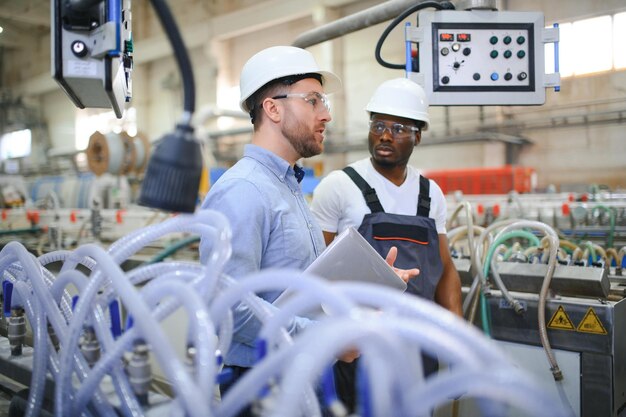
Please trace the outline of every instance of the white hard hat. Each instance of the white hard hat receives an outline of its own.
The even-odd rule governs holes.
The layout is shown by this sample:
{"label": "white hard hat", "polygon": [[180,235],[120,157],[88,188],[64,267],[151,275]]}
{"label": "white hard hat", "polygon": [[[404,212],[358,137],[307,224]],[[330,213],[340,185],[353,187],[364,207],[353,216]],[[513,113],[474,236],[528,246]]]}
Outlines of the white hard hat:
{"label": "white hard hat", "polygon": [[428,104],[428,100],[425,92],[422,87],[413,81],[406,78],[398,78],[383,82],[376,90],[365,109],[369,113],[378,113],[391,115],[424,122],[426,124],[421,130],[427,130],[429,125]]}
{"label": "white hard hat", "polygon": [[262,50],[250,58],[243,67],[240,79],[240,108],[247,113],[251,111],[246,104],[246,100],[263,86],[269,82],[286,76],[313,73],[321,75],[325,92],[330,93],[339,90],[342,86],[339,78],[331,72],[320,70],[312,54],[304,49],[290,46],[276,46]]}

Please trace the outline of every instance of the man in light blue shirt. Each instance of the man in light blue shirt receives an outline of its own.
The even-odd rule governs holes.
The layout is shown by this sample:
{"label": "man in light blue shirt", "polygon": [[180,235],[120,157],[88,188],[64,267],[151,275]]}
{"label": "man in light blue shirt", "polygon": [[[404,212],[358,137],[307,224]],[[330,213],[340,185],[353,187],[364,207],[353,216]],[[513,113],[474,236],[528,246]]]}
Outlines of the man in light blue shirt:
{"label": "man in light blue shirt", "polygon": [[[223,271],[237,280],[262,269],[286,267],[304,270],[325,248],[323,234],[310,212],[299,185],[304,173],[296,164],[298,160],[322,153],[325,127],[331,119],[326,93],[338,90],[342,84],[336,75],[320,70],[312,55],[303,49],[287,46],[278,46],[263,50],[249,59],[242,69],[240,80],[241,96],[240,107],[250,115],[254,128],[251,144],[246,146],[244,156],[213,185],[201,207],[220,211],[227,217],[233,230],[232,256]],[[225,358],[225,366],[231,369],[236,379],[255,363],[254,341],[262,325],[242,302],[234,311],[234,332],[231,347]],[[310,321],[304,318],[296,318],[288,330],[292,335],[303,329]],[[258,294],[270,303],[278,297],[279,292]],[[201,259],[205,259],[207,252],[204,241],[200,247]],[[342,359],[353,360],[356,353],[350,352]],[[223,394],[233,383],[219,387]],[[248,409],[239,415],[249,415]]]}

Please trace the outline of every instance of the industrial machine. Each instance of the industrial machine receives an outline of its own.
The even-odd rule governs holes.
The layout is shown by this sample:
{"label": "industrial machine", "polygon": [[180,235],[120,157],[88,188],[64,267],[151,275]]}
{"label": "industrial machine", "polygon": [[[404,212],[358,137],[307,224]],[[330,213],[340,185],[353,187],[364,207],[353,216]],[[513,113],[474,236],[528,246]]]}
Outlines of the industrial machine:
{"label": "industrial machine", "polygon": [[553,74],[545,74],[544,53],[544,44],[558,41],[558,28],[545,28],[543,13],[531,12],[495,12],[483,10],[461,11],[424,11],[418,14],[418,28],[406,27],[406,40],[418,44],[417,62],[411,65],[418,70],[409,72],[409,77],[423,86],[432,105],[538,105],[545,103],[545,87],[558,87],[560,80],[557,68]]}
{"label": "industrial machine", "polygon": [[78,108],[111,108],[119,119],[123,116],[124,105],[132,96],[132,60],[133,46],[131,22],[130,0],[82,1],[71,1],[55,0],[51,3],[52,11],[51,38],[52,42],[52,75],[59,85]]}

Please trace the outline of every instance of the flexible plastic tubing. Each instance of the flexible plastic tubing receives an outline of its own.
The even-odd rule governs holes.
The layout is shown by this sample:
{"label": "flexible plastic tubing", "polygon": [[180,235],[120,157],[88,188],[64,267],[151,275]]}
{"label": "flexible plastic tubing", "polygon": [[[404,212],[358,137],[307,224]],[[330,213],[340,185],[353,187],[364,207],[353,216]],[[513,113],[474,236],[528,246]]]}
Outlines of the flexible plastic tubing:
{"label": "flexible plastic tubing", "polygon": [[494,281],[501,292],[503,296],[509,304],[513,307],[514,311],[518,314],[522,314],[524,311],[522,304],[517,300],[513,298],[504,284],[498,271],[497,270],[497,261],[495,257],[492,257],[491,262],[491,270]]}
{"label": "flexible plastic tubing", "polygon": [[[105,374],[120,360],[125,351],[131,348],[134,341],[141,337],[140,332],[136,327],[132,327],[124,332],[122,336],[118,338],[115,344],[111,348],[104,352],[76,393],[75,410],[82,410],[90,400],[93,390],[97,388]],[[153,313],[155,320],[160,321],[179,307],[180,302],[173,300],[167,300],[157,306]],[[144,269],[168,270],[166,273],[173,273],[168,269],[166,264],[156,264],[140,267]],[[232,333],[232,325],[230,330]],[[131,273],[135,272],[134,269]]]}
{"label": "flexible plastic tubing", "polygon": [[[146,227],[138,230],[122,238],[115,242],[110,246],[108,251],[118,263],[126,259],[147,244],[160,237],[169,233],[189,231],[196,233],[201,230],[208,231],[212,226],[221,232],[218,235],[224,234],[226,230],[230,230],[228,226],[227,220],[224,215],[218,212],[210,210],[201,210],[193,215],[188,215],[182,214],[158,224]],[[213,242],[215,245],[227,245],[227,240],[221,238]],[[218,252],[223,251],[227,253],[229,249],[219,248]],[[197,226],[205,226],[204,228]]]}
{"label": "flexible plastic tubing", "polygon": [[[11,242],[3,248],[1,253],[10,253],[18,259],[23,269],[25,274],[31,282],[34,294],[38,299],[61,342],[61,346],[66,348],[61,350],[62,355],[72,349],[62,342],[66,340],[67,331],[64,320],[60,312],[53,301],[43,277],[41,273],[42,268],[38,261],[19,243],[15,242]],[[114,412],[108,402],[104,401],[101,394],[98,391],[94,396],[94,405],[101,416],[113,416]],[[70,356],[67,360],[68,363],[76,359],[77,370],[83,375],[86,375],[86,363],[78,358]],[[63,363],[60,357],[59,362],[59,366],[63,369]],[[60,372],[59,379],[62,375]]]}
{"label": "flexible plastic tubing", "polygon": [[56,280],[52,284],[49,290],[54,300],[58,302],[62,295],[65,291],[67,286],[71,284],[75,286],[80,294],[87,284],[87,277],[82,273],[76,270],[69,270],[58,275]]}
{"label": "flexible plastic tubing", "polygon": [[200,233],[203,239],[207,239],[212,242],[212,250],[208,258],[205,262],[207,266],[207,275],[206,286],[200,290],[204,293],[210,293],[215,283],[215,277],[219,276],[224,264],[228,261],[231,253],[230,239],[232,234],[228,221],[224,215],[216,211],[210,210],[201,210],[193,215],[179,215],[159,224],[140,229],[113,243],[108,251],[118,264],[122,262],[149,243],[162,236],[170,233],[187,231],[193,233]]}
{"label": "flexible plastic tubing", "polygon": [[[534,246],[538,246],[541,244],[539,239],[533,234],[529,232],[521,230],[517,230],[504,234],[506,235],[499,235],[490,246],[488,251],[483,273],[486,278],[489,274],[489,267],[493,267],[495,264],[495,258],[493,255],[497,248],[504,242],[513,238],[524,238],[537,245]],[[507,301],[514,307],[515,311],[519,314],[522,309],[521,304],[512,297],[503,283],[499,274],[498,275],[496,270],[493,274],[495,283]]]}
{"label": "flexible plastic tubing", "polygon": [[453,213],[450,218],[450,225],[461,210],[464,209],[466,216],[467,235],[470,254],[471,263],[476,256],[476,247],[474,241],[474,232],[473,217],[472,208],[470,202],[464,201],[458,205]]}
{"label": "flexible plastic tubing", "polygon": [[[490,246],[485,260],[483,273],[484,277],[488,277],[493,253],[498,245],[513,238],[524,238],[528,240],[533,244],[540,245],[540,241],[536,236],[529,232],[522,230],[516,230],[506,233],[502,233],[502,231],[498,234]],[[489,336],[491,336],[490,322],[487,303],[485,297],[481,293],[481,320],[484,332]],[[495,281],[502,293],[508,292],[501,279]],[[513,305],[517,305],[517,309],[522,307],[517,303],[513,304],[514,301],[511,297],[509,301]]]}
{"label": "flexible plastic tubing", "polygon": [[477,397],[486,398],[515,406],[527,411],[527,415],[538,416],[563,417],[574,417],[555,398],[549,395],[544,389],[513,366],[503,368],[493,368],[489,370],[460,369],[445,373],[440,373],[429,379],[425,385],[416,387],[407,387],[406,392],[409,397],[413,399],[412,415],[430,415],[430,410],[437,406],[450,402],[451,398],[462,396],[470,398]]}
{"label": "flexible plastic tubing", "polygon": [[[63,315],[68,322],[71,317],[71,298],[68,294],[64,294],[62,299],[60,301],[60,305]],[[19,278],[16,278],[18,274],[23,274],[24,272],[22,266],[18,263],[14,263],[3,270],[13,276],[13,278],[8,279],[15,281]],[[55,280],[54,275],[48,270],[44,268],[41,268],[44,280],[47,286],[50,286]]]}
{"label": "flexible plastic tubing", "polygon": [[626,254],[626,246],[624,246],[619,250],[618,255],[618,260],[617,265],[622,267],[624,255]]}
{"label": "flexible plastic tubing", "polygon": [[[469,226],[460,226],[448,232],[447,235],[449,242],[449,246],[452,247],[460,240],[467,236],[469,232]],[[474,236],[480,235],[484,231],[484,227],[473,225],[472,229],[474,232]],[[468,246],[469,244],[469,238],[468,240]],[[471,258],[471,252],[470,255]]]}
{"label": "flexible plastic tubing", "polygon": [[516,221],[515,219],[506,219],[493,223],[482,231],[475,244],[476,254],[473,260],[475,273],[474,281],[479,280],[480,284],[472,284],[469,292],[463,304],[463,314],[471,324],[472,322],[473,324],[478,304],[483,298],[483,292],[488,290],[486,278],[483,274],[482,258],[485,252],[483,254],[483,248],[487,240],[492,241],[493,239],[491,232],[499,228]]}
{"label": "flexible plastic tubing", "polygon": [[[268,347],[272,347],[276,343],[275,336],[279,330],[288,326],[290,320],[295,316],[299,316],[314,309],[319,308],[323,301],[316,298],[305,292],[293,293],[292,298],[285,302],[267,322],[265,322],[258,336],[258,339],[266,341]],[[329,314],[334,316],[350,312],[333,312],[329,310]],[[325,315],[322,313],[320,320],[324,319]]]}
{"label": "flexible plastic tubing", "polygon": [[[43,267],[53,262],[64,262],[71,256],[72,251],[60,250],[47,253],[37,258]],[[72,314],[71,307],[71,297],[65,293],[61,302],[61,306],[63,313],[68,321]],[[89,258],[84,258],[79,261],[79,263],[91,271],[95,266],[95,262]],[[44,272],[49,275],[49,280],[48,284],[50,285],[55,279],[54,275],[44,268]]]}
{"label": "flexible plastic tubing", "polygon": [[48,344],[45,316],[42,317],[41,305],[35,297],[29,297],[32,288],[23,281],[16,281],[14,289],[20,293],[24,302],[33,334],[33,358],[31,380],[25,417],[37,417],[41,408],[43,400],[43,390],[45,386],[45,380],[47,368],[47,352]]}
{"label": "flexible plastic tubing", "polygon": [[[384,327],[368,323],[361,323],[357,326],[355,320],[341,321],[319,323],[296,339],[294,345],[285,345],[258,363],[227,392],[216,414],[223,417],[233,416],[245,405],[253,400],[259,387],[267,383],[269,378],[283,372],[280,397],[272,416],[289,416],[298,415],[297,411],[301,400],[302,389],[311,383],[317,371],[325,365],[334,362],[335,358],[348,348],[356,345],[362,352],[384,345],[385,349],[376,349],[382,359],[386,353],[389,359],[393,359],[392,353],[397,350],[396,338],[389,340],[392,336]],[[363,343],[363,337],[370,333],[369,344]],[[401,354],[397,358],[405,356]]]}
{"label": "flexible plastic tubing", "polygon": [[607,262],[607,266],[611,267],[614,261],[617,267],[621,266],[619,262],[618,263],[618,258],[619,258],[617,250],[614,248],[610,248],[606,249]]}
{"label": "flexible plastic tubing", "polygon": [[[98,269],[105,272],[113,287],[121,298],[128,311],[134,317],[134,327],[139,328],[144,338],[152,347],[154,353],[162,369],[172,383],[173,388],[188,414],[195,417],[210,416],[210,402],[205,401],[205,393],[201,392],[195,385],[171,347],[167,342],[164,333],[135,289],[127,280],[123,272],[108,253],[96,245],[90,244],[76,249],[75,253],[79,256],[91,256],[98,263]],[[85,299],[81,298],[77,304],[76,310]],[[65,381],[61,377],[61,382],[69,382]],[[90,286],[85,289],[86,293]],[[72,325],[76,324],[73,320]]]}
{"label": "flexible plastic tubing", "polygon": [[[141,266],[134,269],[127,274],[127,277],[130,282],[136,285],[141,283],[156,276],[160,276],[171,273],[197,275],[191,284],[195,287],[197,285],[196,280],[200,281],[205,279],[203,271],[206,267],[196,263],[180,262],[168,262]],[[218,349],[222,352],[226,352],[231,343],[232,337],[233,318],[231,312],[219,326],[219,342]],[[178,306],[171,305],[174,307],[166,307],[167,314],[171,313]],[[165,306],[166,301],[162,306]]]}
{"label": "flexible plastic tubing", "polygon": [[522,220],[511,224],[503,228],[496,237],[496,242],[500,236],[504,236],[511,231],[520,228],[530,228],[542,231],[547,239],[543,242],[549,242],[549,252],[548,267],[542,285],[539,296],[538,309],[538,322],[540,339],[551,367],[551,371],[555,380],[558,381],[562,379],[562,374],[551,348],[547,333],[545,314],[545,308],[550,284],[556,267],[557,259],[557,252],[559,245],[559,240],[557,234],[552,228],[545,224],[540,222],[527,220]]}
{"label": "flexible plastic tubing", "polygon": [[[35,261],[22,245],[16,242],[11,242],[3,248],[3,253],[6,252],[12,253],[19,261],[23,269],[25,276],[29,278],[35,295],[38,299],[43,304],[50,321],[58,335],[63,335],[65,324],[64,320],[61,318],[60,313],[47,290],[48,289],[41,273],[41,267],[39,263]],[[61,336],[60,340],[64,340]]]}
{"label": "flexible plastic tubing", "polygon": [[200,241],[200,237],[196,236],[190,236],[192,237],[185,238],[173,243],[164,249],[146,262],[150,264],[160,262],[166,258],[172,255],[178,251],[192,244]]}
{"label": "flexible plastic tubing", "polygon": [[587,263],[588,261],[588,256],[590,255],[593,263],[597,261],[597,256],[596,251],[592,242],[590,241],[585,241],[580,245],[586,248],[588,252],[583,258]]}
{"label": "flexible plastic tubing", "polygon": [[509,224],[519,221],[519,219],[507,219],[499,221],[493,223],[486,228],[484,230],[481,234],[477,240],[476,245],[477,255],[474,260],[477,276],[481,281],[483,285],[487,285],[486,278],[483,274],[483,258],[486,254],[481,251],[485,241],[489,238],[493,243],[493,237],[491,233],[497,229],[504,227]]}
{"label": "flexible plastic tubing", "polygon": [[[180,215],[160,224],[139,230],[115,242],[109,249],[110,256],[119,264],[137,251],[144,245],[165,234],[178,231],[182,231],[192,223],[202,221],[206,223],[214,222],[222,225],[226,224],[224,216],[218,213],[206,210],[193,216],[185,215]],[[76,346],[82,329],[81,323],[85,320],[90,309],[92,300],[103,283],[102,271],[96,270],[89,282],[77,304],[74,313],[74,318],[69,327],[68,345],[72,348]],[[61,382],[57,387],[62,386],[55,392],[59,397],[54,404],[68,404],[70,401],[62,401],[63,396],[69,396],[70,392],[64,388],[69,386],[69,374],[71,370],[69,362],[70,353],[63,352],[61,359],[61,367],[67,371],[59,377]],[[65,262],[62,269],[73,268],[76,264],[77,260],[83,257],[76,253],[82,250],[83,246],[75,251]],[[202,225],[195,224],[196,229],[200,229]],[[208,227],[202,227],[205,231]],[[86,245],[89,247],[94,245]]]}
{"label": "flexible plastic tubing", "polygon": [[559,246],[563,248],[567,251],[569,250],[569,253],[573,252],[578,246],[572,242],[568,240],[564,239],[560,239],[559,242]]}
{"label": "flexible plastic tubing", "polygon": [[[80,409],[86,405],[90,398],[93,391],[110,368],[116,364],[124,353],[140,335],[138,329],[134,327],[129,329],[117,340],[115,345],[104,353],[83,382],[76,395],[76,409]],[[158,264],[142,266],[129,272],[128,278],[129,282],[136,284],[154,275],[163,275],[176,273],[179,277],[182,272],[176,268],[185,269],[192,273],[201,271],[203,267],[197,264],[181,263],[160,263]],[[224,353],[229,348],[232,335],[232,314],[228,314],[220,329],[219,342],[219,347]],[[171,299],[159,304],[153,312],[154,318],[159,322],[179,307],[179,301]]]}
{"label": "flexible plastic tubing", "polygon": [[478,275],[475,275],[467,295],[463,302],[463,316],[471,323],[473,323],[478,303],[478,297],[476,296],[482,285]]}
{"label": "flexible plastic tubing", "polygon": [[374,284],[350,282],[338,282],[333,285],[344,294],[348,294],[352,300],[370,306],[395,313],[403,317],[411,317],[417,321],[431,322],[445,330],[446,332],[464,339],[464,349],[469,349],[476,352],[476,355],[487,358],[493,363],[508,363],[509,361],[495,346],[491,340],[486,338],[475,328],[467,324],[467,322],[448,311],[429,301],[405,294],[391,288],[386,288]]}
{"label": "flexible plastic tubing", "polygon": [[[288,269],[278,269],[274,270],[265,270],[249,275],[244,279],[236,281],[238,285],[232,285],[221,293],[214,301],[211,306],[211,316],[218,322],[222,319],[226,311],[243,298],[246,293],[253,292],[293,289],[306,292],[319,299],[324,299],[326,305],[338,311],[349,312],[355,305],[349,299],[326,284],[319,278],[301,271]],[[277,308],[272,306],[272,310]]]}
{"label": "flexible plastic tubing", "polygon": [[[136,415],[141,409],[136,397],[132,394],[132,389],[129,384],[126,376],[120,364],[113,364],[111,373],[113,377],[112,381],[116,391],[121,400],[122,409],[125,415]],[[63,291],[68,284],[73,283],[81,293],[87,284],[86,278],[83,274],[76,270],[69,270],[59,274],[58,278],[53,284],[50,291],[55,301],[59,299],[59,294]],[[93,311],[94,317],[94,328],[97,333],[100,344],[104,350],[109,349],[113,341],[109,332],[109,325],[103,326],[106,321],[100,306],[97,304]],[[97,386],[90,393],[91,398]],[[78,414],[77,412],[72,414]]]}
{"label": "flexible plastic tubing", "polygon": [[[382,318],[378,320],[370,319],[366,321],[346,317],[320,323],[315,328],[296,339],[292,348],[296,353],[285,364],[275,416],[287,417],[294,415],[299,401],[298,393],[307,382],[312,383],[319,375],[319,370],[333,361],[335,357],[348,348],[355,346],[361,351],[364,357],[375,357],[378,361],[386,363],[372,374],[370,384],[374,385],[371,390],[374,415],[386,415],[394,406],[390,386],[383,387],[375,383],[379,380],[389,383],[395,379],[402,388],[406,387],[415,376],[414,370],[407,368],[407,362],[403,361],[407,357],[406,341],[390,328],[389,321]],[[414,321],[411,326],[417,326]],[[420,334],[414,331],[413,335]]]}
{"label": "flexible plastic tubing", "polygon": [[182,306],[187,310],[190,323],[190,333],[187,337],[193,336],[197,353],[195,357],[196,373],[200,390],[205,393],[211,392],[216,372],[215,355],[216,348],[214,340],[216,333],[213,324],[210,319],[206,306],[198,294],[189,285],[182,285],[177,279],[173,281],[172,276],[165,276],[152,281],[142,288],[141,292],[149,304],[154,304],[166,297],[173,297],[178,298]]}
{"label": "flexible plastic tubing", "polygon": [[[280,284],[281,289],[284,289],[286,285],[297,283],[301,286],[320,288],[321,283],[315,278],[294,279],[294,272],[300,276],[307,276],[300,271],[272,270],[274,271],[262,271],[245,278],[243,281],[237,281],[223,273],[220,282],[224,289],[224,294],[220,294],[220,298],[226,305],[214,307],[219,303],[217,297],[213,302],[211,308],[211,317],[218,322],[222,322],[222,315],[216,317],[215,312],[224,311],[225,307],[227,312],[232,318],[232,312],[229,306],[241,299],[261,323],[267,322],[278,309],[275,308],[265,301],[253,294],[254,291],[263,291],[263,288],[252,288],[247,291],[241,285],[246,285],[251,286],[250,282],[255,280],[261,285],[266,285],[268,280]],[[316,416],[320,414],[319,405],[312,387],[309,387],[301,392],[302,401],[306,415]],[[281,331],[280,334],[287,345],[291,343],[290,335],[285,331]],[[314,280],[313,284],[303,284],[299,281]],[[331,300],[332,306],[332,294],[326,294]],[[270,287],[264,290],[277,289]],[[225,294],[230,291],[230,301],[229,295]],[[302,288],[297,286],[294,288]]]}
{"label": "flexible plastic tubing", "polygon": [[615,220],[615,212],[614,208],[610,208],[606,206],[602,205],[596,205],[592,210],[592,216],[597,210],[602,210],[609,213],[610,231],[607,240],[607,248],[615,247],[614,246]]}

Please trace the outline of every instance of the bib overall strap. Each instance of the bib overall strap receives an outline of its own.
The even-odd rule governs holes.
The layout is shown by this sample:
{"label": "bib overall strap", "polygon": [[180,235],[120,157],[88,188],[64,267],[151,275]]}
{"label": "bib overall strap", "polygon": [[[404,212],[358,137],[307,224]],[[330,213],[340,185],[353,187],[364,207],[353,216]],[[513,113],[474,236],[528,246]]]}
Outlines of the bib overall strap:
{"label": "bib overall strap", "polygon": [[429,179],[421,175],[420,176],[420,189],[418,199],[417,216],[429,217],[431,199],[429,195],[430,184]]}
{"label": "bib overall strap", "polygon": [[381,212],[385,212],[379,200],[375,190],[351,167],[346,167],[342,170],[348,175],[361,191],[365,199],[367,205],[372,213]]}

